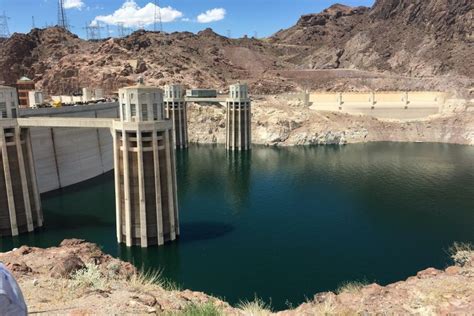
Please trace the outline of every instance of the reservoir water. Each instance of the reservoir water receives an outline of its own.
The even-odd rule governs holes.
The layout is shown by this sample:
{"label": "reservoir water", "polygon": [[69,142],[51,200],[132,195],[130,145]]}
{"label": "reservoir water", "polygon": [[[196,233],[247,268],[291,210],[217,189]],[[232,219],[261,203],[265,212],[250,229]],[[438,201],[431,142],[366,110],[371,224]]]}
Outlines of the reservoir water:
{"label": "reservoir water", "polygon": [[72,187],[44,195],[42,199],[46,226],[43,230],[34,234],[0,240],[2,251],[24,244],[46,247],[58,245],[65,238],[82,238],[101,245],[104,251],[146,268],[161,268],[165,276],[175,281],[183,287],[215,295],[234,303],[257,296],[271,303],[275,310],[297,305],[318,292],[336,289],[344,281],[356,280],[384,284],[404,279],[422,269],[432,266],[443,268],[450,263],[447,251],[454,241],[474,242],[474,147],[438,144],[373,143],[338,147],[273,148],[256,147],[249,153],[227,153],[223,147],[207,146],[193,146],[177,154],[181,234],[180,241],[161,247],[143,250],[139,248],[128,249],[116,243],[113,175],[106,175]]}

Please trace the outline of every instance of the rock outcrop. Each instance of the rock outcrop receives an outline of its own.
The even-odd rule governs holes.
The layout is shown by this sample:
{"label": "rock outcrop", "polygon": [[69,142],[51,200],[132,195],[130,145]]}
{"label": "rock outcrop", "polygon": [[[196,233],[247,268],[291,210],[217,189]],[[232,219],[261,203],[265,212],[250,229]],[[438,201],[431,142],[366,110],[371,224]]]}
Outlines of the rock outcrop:
{"label": "rock outcrop", "polygon": [[[271,311],[263,309],[261,304],[249,304],[241,309],[232,307],[228,303],[202,293],[187,290],[165,289],[166,285],[160,278],[151,274],[145,275],[138,273],[135,267],[103,253],[97,245],[77,239],[63,241],[60,246],[44,249],[25,246],[0,254],[0,259],[14,275],[18,281],[26,300],[30,313],[72,315],[109,314],[155,314],[172,313],[177,315],[190,306],[212,306],[213,311],[227,315],[271,315]],[[276,313],[283,316],[302,315],[378,314],[421,314],[466,315],[472,312],[474,305],[474,253],[470,247],[465,245],[451,256],[457,265],[448,267],[444,270],[429,268],[420,272],[406,280],[385,286],[375,284],[365,285],[357,283],[349,283],[336,292],[317,293],[314,298],[294,309]],[[58,268],[63,272],[58,275],[50,274]]]}

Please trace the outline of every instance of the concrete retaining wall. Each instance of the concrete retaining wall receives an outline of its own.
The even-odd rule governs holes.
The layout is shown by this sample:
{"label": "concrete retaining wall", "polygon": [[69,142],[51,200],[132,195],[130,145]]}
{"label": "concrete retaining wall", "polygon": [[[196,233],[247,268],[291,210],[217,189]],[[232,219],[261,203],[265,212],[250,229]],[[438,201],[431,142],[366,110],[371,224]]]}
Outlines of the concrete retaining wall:
{"label": "concrete retaining wall", "polygon": [[416,119],[439,113],[443,105],[446,98],[446,94],[441,92],[369,92],[365,93],[351,92],[334,92],[330,93],[320,92],[312,92],[309,99],[312,109],[326,111],[338,111],[353,114],[363,114],[386,119]]}
{"label": "concrete retaining wall", "polygon": [[[113,169],[113,146],[111,132],[107,129],[49,128],[31,128],[32,143],[34,160],[37,174],[39,190],[42,193],[57,189],[84,181],[100,175]],[[100,118],[118,118],[118,103],[104,103],[100,104],[58,108],[28,109],[19,111],[22,117],[51,116]]]}

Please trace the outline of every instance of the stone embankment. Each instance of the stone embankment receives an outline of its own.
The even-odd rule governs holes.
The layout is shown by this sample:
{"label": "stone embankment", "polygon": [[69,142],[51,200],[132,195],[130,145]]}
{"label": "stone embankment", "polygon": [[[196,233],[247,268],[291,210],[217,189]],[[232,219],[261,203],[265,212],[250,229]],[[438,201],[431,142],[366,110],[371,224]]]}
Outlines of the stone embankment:
{"label": "stone embankment", "polygon": [[[25,246],[0,254],[0,260],[10,269],[17,279],[27,302],[30,313],[67,315],[152,314],[184,315],[192,309],[204,315],[269,315],[273,313],[259,301],[243,304],[237,308],[231,306],[227,303],[202,293],[176,289],[156,275],[142,274],[133,266],[103,253],[97,245],[80,240],[63,240],[60,246],[43,249]],[[474,251],[468,246],[458,249],[452,256],[456,264],[443,270],[431,268],[422,271],[404,281],[384,286],[373,284],[364,286],[356,283],[350,283],[338,290],[337,294],[331,292],[316,294],[314,298],[294,309],[276,313],[280,315],[329,315],[352,314],[415,314],[468,315],[474,310]]]}
{"label": "stone embankment", "polygon": [[[257,97],[252,104],[252,143],[257,144],[275,146],[310,145],[325,144],[345,144],[378,141],[407,142],[435,142],[474,145],[474,106],[465,100],[446,105],[446,109],[442,113],[423,119],[407,121],[383,120],[361,115],[352,115],[335,112],[316,111],[302,105],[297,102],[293,103],[276,96]],[[199,143],[225,143],[225,108],[215,106],[190,104],[188,109],[190,142]]]}

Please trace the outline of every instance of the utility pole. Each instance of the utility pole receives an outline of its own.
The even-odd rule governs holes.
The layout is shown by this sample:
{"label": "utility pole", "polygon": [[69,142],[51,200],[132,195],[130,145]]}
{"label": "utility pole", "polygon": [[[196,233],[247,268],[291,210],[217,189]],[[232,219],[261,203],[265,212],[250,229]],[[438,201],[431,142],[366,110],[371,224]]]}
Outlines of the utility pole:
{"label": "utility pole", "polygon": [[3,13],[4,14],[0,16],[0,38],[7,38],[11,36],[9,29],[8,22],[9,16],[8,18],[4,10]]}
{"label": "utility pole", "polygon": [[58,26],[66,30],[69,30],[69,26],[68,24],[67,17],[64,6],[64,0],[58,0]]}

